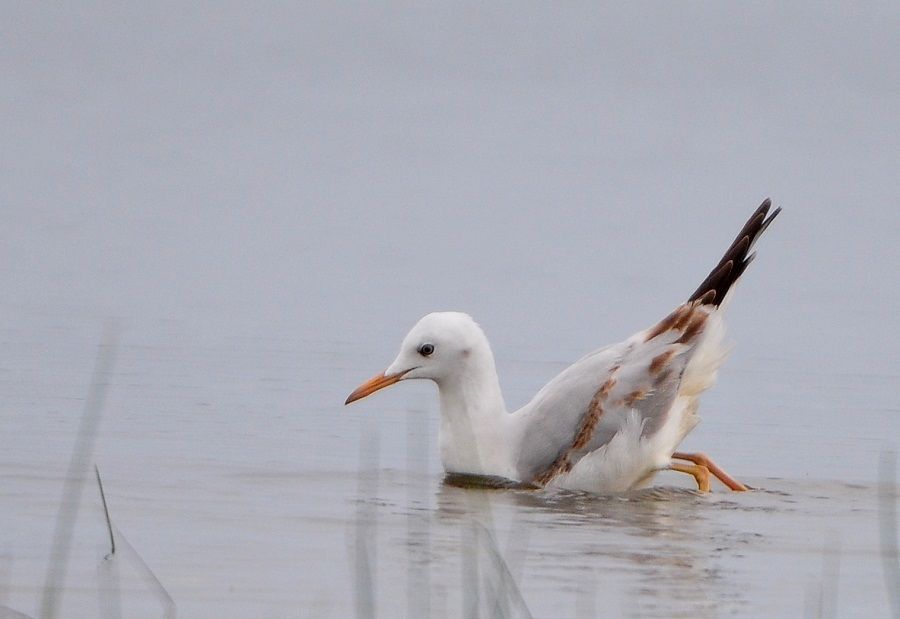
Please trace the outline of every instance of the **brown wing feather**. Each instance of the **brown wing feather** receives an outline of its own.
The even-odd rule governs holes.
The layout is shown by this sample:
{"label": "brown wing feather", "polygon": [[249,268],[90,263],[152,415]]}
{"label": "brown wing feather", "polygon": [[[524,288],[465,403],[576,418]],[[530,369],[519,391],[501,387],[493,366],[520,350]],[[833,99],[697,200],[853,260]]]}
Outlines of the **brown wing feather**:
{"label": "brown wing feather", "polygon": [[[724,299],[729,289],[740,277],[756,255],[749,252],[757,240],[780,212],[781,208],[777,208],[767,218],[771,205],[771,199],[766,199],[748,220],[722,258],[693,294],[689,297],[688,302],[700,301],[704,304],[710,304],[718,307]],[[712,291],[713,295],[708,296]]]}

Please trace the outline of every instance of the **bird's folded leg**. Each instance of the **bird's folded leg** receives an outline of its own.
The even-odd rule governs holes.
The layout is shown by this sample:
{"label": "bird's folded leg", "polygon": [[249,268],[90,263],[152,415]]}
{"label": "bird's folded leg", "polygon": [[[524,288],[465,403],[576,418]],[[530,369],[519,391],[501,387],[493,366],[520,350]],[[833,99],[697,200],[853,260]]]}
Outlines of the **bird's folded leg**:
{"label": "bird's folded leg", "polygon": [[709,470],[704,466],[697,464],[689,464],[671,463],[667,469],[692,475],[696,481],[700,492],[706,493],[710,491]]}
{"label": "bird's folded leg", "polygon": [[704,467],[732,491],[744,491],[748,490],[747,486],[736,480],[729,475],[709,458],[709,457],[702,453],[694,453],[676,452],[672,454],[672,458],[690,461],[696,465]]}

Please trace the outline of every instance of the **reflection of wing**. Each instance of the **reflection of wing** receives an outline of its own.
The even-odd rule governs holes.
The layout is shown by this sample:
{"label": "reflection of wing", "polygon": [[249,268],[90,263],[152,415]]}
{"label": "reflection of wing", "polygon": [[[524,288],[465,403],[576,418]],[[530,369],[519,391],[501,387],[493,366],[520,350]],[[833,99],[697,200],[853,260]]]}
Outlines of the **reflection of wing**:
{"label": "reflection of wing", "polygon": [[[531,402],[516,413],[520,448],[517,467],[521,480],[543,485],[560,475],[568,472],[587,454],[609,443],[631,418],[638,420],[642,437],[651,436],[664,425],[678,395],[688,398],[685,411],[692,416],[696,407],[696,396],[711,385],[727,351],[723,342],[724,330],[720,309],[734,283],[738,280],[754,256],[750,251],[759,237],[781,210],[777,209],[767,218],[771,202],[767,199],[753,214],[717,265],[689,299],[654,327],[636,334],[624,342],[601,349],[583,358],[565,370],[542,389]],[[693,427],[690,418],[677,440]]]}

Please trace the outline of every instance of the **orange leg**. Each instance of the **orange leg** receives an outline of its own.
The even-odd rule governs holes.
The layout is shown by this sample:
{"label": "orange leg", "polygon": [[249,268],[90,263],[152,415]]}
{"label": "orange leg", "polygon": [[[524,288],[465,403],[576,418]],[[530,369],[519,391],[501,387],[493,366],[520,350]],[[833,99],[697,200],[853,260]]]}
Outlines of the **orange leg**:
{"label": "orange leg", "polygon": [[694,453],[674,452],[671,457],[678,459],[690,461],[696,465],[704,467],[732,491],[745,491],[749,489],[746,486],[729,475],[709,458],[709,457],[702,453]]}
{"label": "orange leg", "polygon": [[667,467],[671,470],[693,475],[697,483],[699,491],[705,493],[710,491],[709,471],[705,466],[697,464],[684,464],[674,463]]}

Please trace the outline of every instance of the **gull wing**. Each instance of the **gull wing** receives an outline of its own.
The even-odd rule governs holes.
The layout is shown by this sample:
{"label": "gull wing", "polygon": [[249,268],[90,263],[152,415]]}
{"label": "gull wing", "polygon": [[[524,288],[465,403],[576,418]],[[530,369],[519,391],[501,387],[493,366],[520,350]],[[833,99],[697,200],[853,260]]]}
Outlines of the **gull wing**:
{"label": "gull wing", "polygon": [[517,471],[522,481],[542,485],[567,472],[585,455],[604,446],[634,417],[641,423],[641,436],[648,436],[664,425],[677,395],[696,396],[711,385],[727,353],[720,307],[755,255],[750,250],[782,209],[776,209],[769,215],[771,201],[766,199],[747,221],[722,258],[687,301],[652,328],[639,332],[624,342],[595,351],[566,369],[543,388],[530,403],[514,414],[520,432]]}
{"label": "gull wing", "polygon": [[539,485],[545,485],[558,475],[569,472],[582,457],[608,443],[625,424],[629,416],[637,415],[644,434],[651,433],[663,424],[678,392],[682,374],[690,356],[691,345],[679,342],[672,332],[646,340],[643,332],[625,342],[601,349],[579,360],[548,383],[530,403],[515,413],[521,433],[517,471],[521,480]]}

